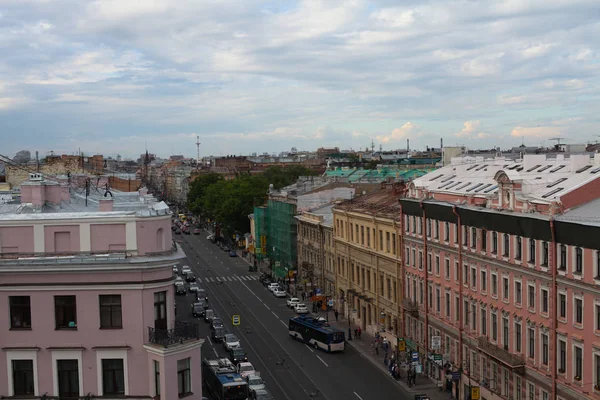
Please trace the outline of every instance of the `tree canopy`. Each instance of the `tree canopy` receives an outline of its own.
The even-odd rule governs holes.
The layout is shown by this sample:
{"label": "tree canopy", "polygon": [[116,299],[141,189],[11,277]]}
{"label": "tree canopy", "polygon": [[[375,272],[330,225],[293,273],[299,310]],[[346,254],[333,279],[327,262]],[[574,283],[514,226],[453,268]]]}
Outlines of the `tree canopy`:
{"label": "tree canopy", "polygon": [[260,174],[253,175],[246,173],[238,174],[234,179],[226,180],[219,174],[213,173],[198,176],[190,185],[190,190],[188,194],[188,209],[206,219],[217,222],[226,233],[231,234],[237,232],[249,232],[249,222],[248,215],[252,213],[254,206],[262,205],[266,201],[269,185],[273,183],[274,189],[280,189],[293,183],[301,176],[309,176],[315,173],[304,167],[294,166],[289,168],[271,167]]}

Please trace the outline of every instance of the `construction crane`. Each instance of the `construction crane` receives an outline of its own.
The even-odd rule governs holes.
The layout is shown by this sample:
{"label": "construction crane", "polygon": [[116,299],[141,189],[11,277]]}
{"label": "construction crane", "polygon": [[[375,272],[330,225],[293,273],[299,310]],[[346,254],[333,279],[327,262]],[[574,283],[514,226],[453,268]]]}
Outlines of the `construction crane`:
{"label": "construction crane", "polygon": [[560,146],[561,144],[561,140],[568,140],[567,138],[561,137],[555,137],[547,139],[550,140],[556,141],[556,146]]}

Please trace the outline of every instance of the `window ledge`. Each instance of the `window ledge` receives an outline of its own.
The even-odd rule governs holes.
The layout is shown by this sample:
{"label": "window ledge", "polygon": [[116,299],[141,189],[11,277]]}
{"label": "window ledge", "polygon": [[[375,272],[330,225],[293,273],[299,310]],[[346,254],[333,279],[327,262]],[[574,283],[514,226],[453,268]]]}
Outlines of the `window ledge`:
{"label": "window ledge", "polygon": [[56,327],[55,330],[58,331],[76,331],[79,329],[76,327]]}
{"label": "window ledge", "polygon": [[12,327],[8,330],[13,331],[30,331],[33,329],[30,327]]}
{"label": "window ledge", "polygon": [[124,328],[121,326],[119,327],[99,327],[99,330],[120,330]]}
{"label": "window ledge", "polygon": [[183,398],[191,396],[195,393],[192,392],[187,392],[189,393],[179,394],[178,396],[179,398]]}

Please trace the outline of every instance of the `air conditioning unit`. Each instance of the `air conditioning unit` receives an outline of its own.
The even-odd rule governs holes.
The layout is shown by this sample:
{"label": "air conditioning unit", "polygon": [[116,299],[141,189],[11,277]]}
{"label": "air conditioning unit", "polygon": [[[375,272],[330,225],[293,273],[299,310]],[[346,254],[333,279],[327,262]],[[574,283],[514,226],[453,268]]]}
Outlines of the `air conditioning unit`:
{"label": "air conditioning unit", "polygon": [[30,173],[29,176],[29,180],[32,181],[42,181],[43,179],[43,178],[42,174],[38,173]]}

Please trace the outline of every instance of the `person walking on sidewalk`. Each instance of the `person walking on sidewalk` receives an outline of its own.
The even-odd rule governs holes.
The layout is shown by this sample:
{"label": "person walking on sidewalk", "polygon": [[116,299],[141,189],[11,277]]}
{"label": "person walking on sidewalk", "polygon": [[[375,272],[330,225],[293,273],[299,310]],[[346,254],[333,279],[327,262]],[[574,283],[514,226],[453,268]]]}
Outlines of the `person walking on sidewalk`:
{"label": "person walking on sidewalk", "polygon": [[336,309],[334,312],[334,317],[335,315],[336,322],[338,322],[338,319],[339,313]]}
{"label": "person walking on sidewalk", "polygon": [[361,340],[361,335],[362,331],[359,325],[358,329],[357,334],[358,332],[358,339]]}

